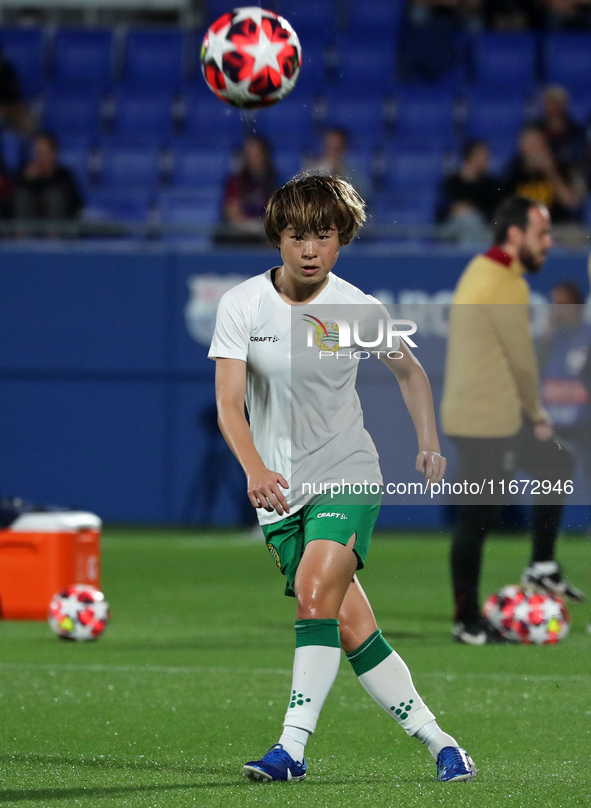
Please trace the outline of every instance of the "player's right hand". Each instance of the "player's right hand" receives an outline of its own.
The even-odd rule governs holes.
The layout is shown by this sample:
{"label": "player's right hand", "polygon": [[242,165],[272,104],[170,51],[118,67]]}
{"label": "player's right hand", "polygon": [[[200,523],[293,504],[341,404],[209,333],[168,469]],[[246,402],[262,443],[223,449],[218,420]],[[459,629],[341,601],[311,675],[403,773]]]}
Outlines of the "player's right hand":
{"label": "player's right hand", "polygon": [[289,489],[289,485],[283,476],[280,473],[264,468],[247,475],[247,493],[252,505],[256,508],[262,508],[268,512],[276,511],[280,515],[289,514],[289,506],[280,486],[285,489]]}

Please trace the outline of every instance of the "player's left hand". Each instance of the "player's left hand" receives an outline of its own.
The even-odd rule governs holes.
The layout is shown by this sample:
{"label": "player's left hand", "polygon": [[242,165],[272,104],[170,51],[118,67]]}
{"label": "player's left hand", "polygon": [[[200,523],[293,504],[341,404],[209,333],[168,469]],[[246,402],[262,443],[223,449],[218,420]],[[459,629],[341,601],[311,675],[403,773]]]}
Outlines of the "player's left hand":
{"label": "player's left hand", "polygon": [[442,481],[445,473],[447,462],[446,458],[439,453],[434,451],[419,451],[416,461],[416,470],[425,475],[426,482],[428,486]]}

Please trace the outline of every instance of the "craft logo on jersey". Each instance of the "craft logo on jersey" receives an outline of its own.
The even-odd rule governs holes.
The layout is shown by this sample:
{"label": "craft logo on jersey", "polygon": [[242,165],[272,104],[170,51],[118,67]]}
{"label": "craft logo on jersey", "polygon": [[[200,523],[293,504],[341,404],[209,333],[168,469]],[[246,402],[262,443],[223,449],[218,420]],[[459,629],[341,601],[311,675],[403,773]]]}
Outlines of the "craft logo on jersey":
{"label": "craft logo on jersey", "polygon": [[[304,317],[306,322],[314,328],[313,335],[314,341],[320,350],[335,352],[339,350],[339,324],[333,321],[323,322],[314,316],[305,314]],[[307,344],[311,347],[310,340]]]}

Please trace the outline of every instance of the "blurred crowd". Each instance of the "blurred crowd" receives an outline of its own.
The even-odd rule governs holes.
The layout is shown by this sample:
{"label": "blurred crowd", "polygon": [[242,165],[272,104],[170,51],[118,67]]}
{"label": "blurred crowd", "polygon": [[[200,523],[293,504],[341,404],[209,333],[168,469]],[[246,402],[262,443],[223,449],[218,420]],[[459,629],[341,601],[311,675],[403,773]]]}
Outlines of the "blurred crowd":
{"label": "blurred crowd", "polygon": [[434,20],[449,21],[473,30],[484,26],[498,30],[531,30],[554,31],[591,30],[591,3],[587,0],[408,0],[410,20],[418,26]]}
{"label": "blurred crowd", "polygon": [[544,91],[542,115],[523,129],[516,144],[515,155],[500,175],[492,175],[489,170],[490,154],[486,140],[471,140],[464,145],[462,165],[442,182],[436,220],[444,224],[444,236],[459,242],[476,242],[484,239],[495,207],[504,196],[515,194],[526,196],[547,206],[555,224],[583,221],[591,168],[586,130],[573,120],[569,112],[568,93],[561,86],[550,86]]}
{"label": "blurred crowd", "polygon": [[[0,125],[4,128],[11,128],[21,136],[27,153],[23,155],[22,165],[16,173],[12,174],[6,168],[4,157],[0,153],[0,219],[61,221],[74,218],[79,214],[83,206],[83,201],[75,176],[71,170],[60,164],[58,141],[52,133],[35,130],[32,117],[22,95],[19,79],[15,68],[3,55],[0,48]],[[18,226],[10,233],[14,236],[29,235],[19,230]]]}
{"label": "blurred crowd", "polygon": [[[554,224],[586,226],[589,220],[588,195],[591,188],[591,125],[577,95],[575,116],[568,90],[558,82],[536,90],[548,75],[539,73],[530,86],[525,84],[519,100],[524,127],[516,138],[512,129],[509,141],[510,150],[499,161],[494,126],[476,134],[456,121],[454,132],[422,131],[415,120],[413,132],[397,140],[396,125],[403,103],[421,101],[421,92],[430,88],[435,99],[440,85],[458,108],[467,101],[468,109],[481,91],[494,104],[505,87],[454,83],[453,62],[463,30],[591,30],[591,0],[408,0],[398,68],[400,85],[383,88],[375,124],[386,127],[385,142],[365,131],[367,143],[360,146],[357,112],[331,118],[339,85],[331,93],[324,118],[316,116],[317,97],[311,101],[310,133],[289,145],[276,143],[272,135],[262,136],[255,125],[235,152],[225,178],[215,177],[218,222],[213,242],[224,245],[260,245],[266,243],[261,222],[264,205],[276,186],[300,169],[330,173],[350,179],[373,212],[382,204],[373,222],[384,226],[401,220],[394,214],[408,204],[404,194],[415,191],[412,173],[396,187],[388,188],[388,175],[380,161],[380,148],[393,165],[402,149],[410,164],[438,144],[441,152],[433,160],[445,160],[446,170],[435,201],[432,196],[410,224],[437,224],[439,237],[462,244],[486,241],[495,207],[503,197],[517,192],[548,206]],[[32,227],[37,220],[63,221],[80,219],[88,208],[88,198],[100,183],[86,178],[60,158],[60,142],[53,132],[42,130],[38,109],[23,96],[17,69],[0,51],[0,132],[13,132],[19,143],[18,167],[8,171],[0,148],[0,235],[21,236],[56,232]],[[360,102],[358,89],[343,101]],[[497,160],[490,157],[496,147]]]}

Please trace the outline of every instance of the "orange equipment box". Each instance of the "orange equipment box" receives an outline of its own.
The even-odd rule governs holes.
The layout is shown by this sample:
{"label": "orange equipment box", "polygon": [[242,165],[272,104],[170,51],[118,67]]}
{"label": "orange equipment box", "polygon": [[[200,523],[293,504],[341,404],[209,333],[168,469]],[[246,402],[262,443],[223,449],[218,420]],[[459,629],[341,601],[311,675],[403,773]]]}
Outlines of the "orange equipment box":
{"label": "orange equipment box", "polygon": [[60,590],[77,583],[91,584],[100,589],[100,553],[101,519],[90,512],[57,512],[28,513],[20,516],[6,530],[0,530],[0,617],[6,619],[35,620],[45,620],[51,598]]}

